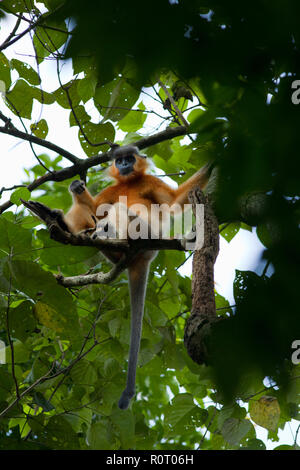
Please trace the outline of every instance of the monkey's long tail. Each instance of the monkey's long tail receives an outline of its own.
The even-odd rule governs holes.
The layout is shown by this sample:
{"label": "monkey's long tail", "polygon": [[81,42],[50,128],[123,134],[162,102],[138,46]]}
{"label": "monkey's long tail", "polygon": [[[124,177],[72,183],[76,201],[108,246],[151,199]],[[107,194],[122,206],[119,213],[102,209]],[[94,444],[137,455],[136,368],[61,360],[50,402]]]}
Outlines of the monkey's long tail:
{"label": "monkey's long tail", "polygon": [[119,401],[119,408],[124,409],[128,408],[130,401],[135,394],[135,385],[137,364],[141,338],[144,306],[150,262],[143,259],[141,259],[139,263],[128,269],[130,290],[131,312],[131,332],[129,358],[128,363],[127,382],[125,390],[123,392]]}

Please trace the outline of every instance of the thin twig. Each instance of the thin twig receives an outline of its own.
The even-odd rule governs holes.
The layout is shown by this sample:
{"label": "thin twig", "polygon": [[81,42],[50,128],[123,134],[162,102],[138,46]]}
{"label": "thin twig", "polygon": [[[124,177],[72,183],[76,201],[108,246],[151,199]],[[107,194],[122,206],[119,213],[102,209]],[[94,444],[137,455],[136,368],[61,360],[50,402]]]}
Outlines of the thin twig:
{"label": "thin twig", "polygon": [[21,22],[21,18],[18,18],[13,29],[9,35],[5,40],[0,47],[4,46],[5,44],[10,42],[10,41],[14,36],[17,30],[18,29]]}
{"label": "thin twig", "polygon": [[181,120],[185,127],[188,128],[189,126],[189,124],[184,117],[182,113],[179,109],[175,101],[172,96],[169,92],[166,86],[159,80],[158,81],[158,82],[161,87],[164,91],[168,97],[177,115]]}

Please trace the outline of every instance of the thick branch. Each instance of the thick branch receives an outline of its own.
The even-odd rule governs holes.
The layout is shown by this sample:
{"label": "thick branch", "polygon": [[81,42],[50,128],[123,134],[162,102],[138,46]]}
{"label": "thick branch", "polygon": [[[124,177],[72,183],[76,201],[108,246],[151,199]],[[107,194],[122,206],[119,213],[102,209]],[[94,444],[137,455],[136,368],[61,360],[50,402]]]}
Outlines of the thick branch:
{"label": "thick branch", "polygon": [[201,364],[206,361],[207,355],[205,340],[209,334],[211,324],[217,320],[214,291],[214,266],[219,250],[219,237],[218,222],[210,205],[208,196],[204,196],[202,192],[198,189],[191,193],[190,198],[194,208],[196,204],[204,204],[204,242],[202,248],[195,251],[193,261],[192,301],[192,308],[191,315],[186,322],[184,338],[185,345],[190,356],[194,361]]}
{"label": "thick branch", "polygon": [[119,262],[114,265],[110,272],[104,273],[87,274],[70,277],[63,277],[61,274],[56,276],[57,281],[62,285],[66,287],[78,287],[93,284],[107,284],[116,279],[119,274],[127,268],[130,262],[140,251],[166,249],[183,251],[185,248],[185,240],[173,239],[144,239],[130,240],[91,238],[89,234],[84,232],[75,235],[69,232],[68,228],[65,223],[61,211],[57,210],[53,210],[41,203],[33,201],[25,201],[21,199],[22,203],[32,212],[40,218],[47,225],[51,238],[61,243],[79,246],[91,246],[103,251],[116,252],[124,253]]}
{"label": "thick branch", "polygon": [[184,126],[179,126],[175,127],[170,127],[162,131],[151,136],[145,137],[139,140],[132,144],[136,146],[141,150],[166,140],[172,139],[176,137],[183,136],[187,134],[187,128]]}
{"label": "thick branch", "polygon": [[65,287],[79,287],[94,284],[108,284],[117,278],[119,274],[127,268],[129,263],[132,258],[133,253],[127,254],[129,255],[124,255],[118,263],[113,266],[111,270],[107,273],[103,273],[101,272],[93,274],[87,274],[69,277],[65,277],[61,275],[57,275],[56,278],[59,284],[63,285]]}

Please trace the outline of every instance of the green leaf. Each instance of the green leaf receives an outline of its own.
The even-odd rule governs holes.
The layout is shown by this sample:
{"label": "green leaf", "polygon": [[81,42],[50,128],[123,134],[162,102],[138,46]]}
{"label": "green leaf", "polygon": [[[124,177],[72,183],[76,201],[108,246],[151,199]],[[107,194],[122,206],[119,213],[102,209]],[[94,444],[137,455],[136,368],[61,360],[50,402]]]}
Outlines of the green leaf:
{"label": "green leaf", "polygon": [[22,204],[21,199],[28,201],[31,195],[31,192],[26,188],[20,187],[22,188],[18,188],[11,194],[10,199],[10,201],[18,206]]}
{"label": "green leaf", "polygon": [[54,95],[46,92],[38,88],[29,85],[26,81],[22,79],[18,79],[13,89],[6,93],[8,99],[7,104],[14,114],[19,115],[24,118],[31,119],[32,108],[33,104],[33,99],[37,100],[44,104],[52,104],[55,99]]}
{"label": "green leaf", "polygon": [[223,437],[230,445],[234,446],[238,445],[241,440],[250,432],[253,427],[250,421],[245,419],[241,420],[236,418],[230,418],[224,421],[221,431]]}
{"label": "green leaf", "polygon": [[71,374],[72,380],[76,383],[84,386],[93,385],[97,380],[97,373],[95,368],[92,363],[86,360],[82,359],[73,366],[71,370]]}
{"label": "green leaf", "polygon": [[[25,344],[18,340],[14,340],[16,341],[13,341],[14,362],[15,364],[24,363],[28,361],[30,357],[30,351],[26,346]],[[11,365],[12,361],[11,347],[7,345],[6,350],[6,363]]]}
{"label": "green leaf", "polygon": [[44,119],[42,119],[36,123],[31,125],[30,127],[33,134],[38,137],[44,139],[45,139],[48,133],[48,125],[46,120]]}
{"label": "green leaf", "polygon": [[42,407],[42,408],[44,412],[48,412],[56,408],[46,399],[42,393],[35,391],[33,395],[34,401],[38,406]]}
{"label": "green leaf", "polygon": [[229,243],[235,236],[239,231],[241,226],[240,222],[235,222],[237,223],[232,223],[228,225],[226,224],[221,225],[220,228],[220,233],[223,238]]}
{"label": "green leaf", "polygon": [[85,103],[95,95],[95,93],[97,82],[97,78],[93,76],[89,76],[79,80],[77,87],[78,94],[81,99]]}
{"label": "green leaf", "polygon": [[38,100],[41,104],[53,104],[55,101],[55,96],[51,93],[46,92],[43,90],[39,88],[35,87],[32,87],[31,86],[34,99]]}
{"label": "green leaf", "polygon": [[38,264],[32,262],[13,260],[7,265],[5,276],[8,279],[11,274],[12,278],[12,285],[38,303],[36,305],[36,313],[40,322],[49,328],[53,328],[61,337],[71,338],[76,337],[80,334],[77,315],[74,306],[72,296],[61,286],[57,282],[53,275],[49,272],[44,271]]}
{"label": "green leaf", "polygon": [[9,100],[7,103],[8,106],[14,114],[19,115],[24,118],[31,119],[32,108],[33,104],[34,93],[33,89],[27,82],[22,79],[18,79],[13,88],[13,89],[6,93]]}
{"label": "green leaf", "polygon": [[11,393],[11,390],[14,386],[14,382],[11,374],[2,366],[0,368],[0,402],[2,402],[7,398],[8,398]]}
{"label": "green leaf", "polygon": [[259,440],[260,439],[252,438],[254,439],[249,439],[247,442],[247,446],[244,448],[251,450],[266,450],[266,447],[263,441]]}
{"label": "green leaf", "polygon": [[87,435],[87,440],[88,444],[92,450],[109,450],[114,448],[114,443],[111,439],[108,429],[107,422],[97,422],[92,424],[91,424],[88,430]]}
{"label": "green leaf", "polygon": [[175,396],[172,401],[171,405],[169,405],[165,412],[164,423],[166,427],[168,434],[172,433],[176,429],[177,432],[183,431],[185,425],[191,423],[191,415],[198,411],[198,407],[194,403],[192,395],[187,393],[182,393]]}
{"label": "green leaf", "polygon": [[[78,90],[77,89],[79,80],[78,79],[74,79],[72,80],[60,87],[52,93],[52,94],[59,105],[66,109],[71,109],[71,108],[75,109],[79,104],[81,99],[80,98],[78,94]],[[64,90],[67,89],[68,93]]]}
{"label": "green leaf", "polygon": [[10,65],[9,61],[6,57],[1,51],[0,53],[0,78],[3,83],[3,85],[1,82],[0,93],[4,92],[9,89],[9,88],[11,84]]}
{"label": "green leaf", "polygon": [[192,111],[191,111],[188,116],[188,120],[191,124],[195,122],[198,119],[202,117],[203,113],[205,113],[205,110],[201,109],[196,109]]}
{"label": "green leaf", "polygon": [[48,423],[41,422],[39,416],[32,418],[29,417],[28,421],[32,430],[35,435],[38,442],[46,446],[46,448],[50,448],[62,450],[73,450],[80,449],[80,446],[78,437],[71,425],[64,417],[60,416],[54,416],[49,419]]}
{"label": "green leaf", "polygon": [[275,432],[277,428],[280,415],[280,409],[278,401],[275,397],[267,396],[263,396],[258,400],[250,400],[250,404],[249,409],[251,419],[257,424],[267,429],[267,430]]}
{"label": "green leaf", "polygon": [[70,120],[70,126],[79,126],[77,125],[83,126],[91,120],[90,116],[87,113],[84,106],[82,105],[77,105],[70,113],[70,117],[69,122]]}
{"label": "green leaf", "polygon": [[[138,131],[142,128],[147,117],[146,113],[141,112],[137,111],[129,111],[123,119],[119,121],[118,126],[119,128],[125,132],[134,132]],[[146,109],[143,103],[140,103],[138,107],[141,111]]]}
{"label": "green leaf", "polygon": [[67,327],[67,322],[69,321],[54,308],[50,306],[45,303],[38,301],[34,306],[34,312],[37,319],[39,323],[56,332],[57,333],[63,333]]}
{"label": "green leaf", "polygon": [[135,443],[135,421],[133,413],[130,409],[124,410],[119,410],[112,413],[111,418],[112,422],[117,429],[120,440],[124,449],[129,449],[134,447]]}
{"label": "green leaf", "polygon": [[0,253],[1,251],[7,254],[11,253],[20,257],[25,258],[31,257],[31,251],[32,247],[31,243],[32,235],[30,231],[22,227],[18,224],[13,223],[8,220],[2,215],[0,218]]}
{"label": "green leaf", "polygon": [[40,252],[40,257],[43,262],[49,266],[67,266],[85,261],[89,259],[99,252],[97,249],[92,247],[79,247],[68,245],[66,246],[49,238],[49,231],[42,229],[38,231],[38,238],[42,241],[44,249]]}
{"label": "green leaf", "polygon": [[[91,122],[82,125],[85,136],[79,129],[79,137],[80,143],[83,149],[88,156],[92,156],[96,154],[100,149],[104,151],[106,146],[101,145],[99,146],[94,144],[100,144],[107,140],[113,143],[115,135],[115,130],[112,124],[108,122],[103,124],[95,124]],[[95,145],[90,145],[90,142]],[[89,141],[87,141],[86,138],[87,137]]]}
{"label": "green leaf", "polygon": [[[37,26],[33,39],[33,43],[35,48],[36,53],[38,62],[41,63],[45,57],[47,57],[52,53],[56,51],[65,43],[68,38],[66,25],[64,21],[57,21],[52,19],[48,19],[43,22],[43,26]],[[56,30],[43,27],[46,26],[50,26],[58,29]]]}
{"label": "green leaf", "polygon": [[11,334],[14,338],[18,338],[20,341],[24,341],[33,334],[32,333],[36,326],[36,320],[34,317],[32,309],[33,305],[31,301],[24,301],[19,304],[16,308],[10,308],[9,316],[10,322],[10,328]]}
{"label": "green leaf", "polygon": [[12,68],[16,69],[20,77],[24,78],[26,80],[32,85],[38,85],[42,82],[41,81],[39,74],[28,64],[17,59],[13,58],[10,63],[11,63]]}
{"label": "green leaf", "polygon": [[3,0],[1,3],[1,8],[7,9],[8,12],[12,11],[16,13],[26,13],[32,9],[32,5],[31,0],[12,0],[14,1],[8,0]]}
{"label": "green leaf", "polygon": [[246,290],[250,287],[254,288],[261,285],[264,280],[255,273],[251,271],[244,271],[236,270],[236,274],[233,285],[233,289],[234,297],[237,304],[242,301],[245,295]]}
{"label": "green leaf", "polygon": [[94,99],[95,104],[102,116],[104,121],[108,120],[119,121],[125,117],[137,100],[139,96],[139,91],[131,86],[124,78],[118,78],[100,87],[97,87]]}

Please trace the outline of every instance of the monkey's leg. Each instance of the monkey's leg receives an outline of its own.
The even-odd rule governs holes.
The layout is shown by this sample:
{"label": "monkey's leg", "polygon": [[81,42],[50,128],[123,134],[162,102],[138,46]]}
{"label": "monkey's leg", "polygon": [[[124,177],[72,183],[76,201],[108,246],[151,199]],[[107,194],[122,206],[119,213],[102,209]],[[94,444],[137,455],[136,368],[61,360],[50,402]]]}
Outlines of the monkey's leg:
{"label": "monkey's leg", "polygon": [[128,408],[130,401],[135,394],[135,385],[137,364],[141,338],[145,296],[146,292],[149,269],[152,260],[155,256],[157,252],[148,252],[144,254],[141,254],[139,259],[135,260],[132,265],[128,269],[130,294],[131,308],[131,332],[129,358],[128,362],[127,383],[119,401],[119,408],[124,409]]}
{"label": "monkey's leg", "polygon": [[32,212],[38,216],[42,221],[46,222],[47,225],[51,223],[52,221],[56,221],[60,228],[70,233],[70,229],[65,220],[63,211],[59,209],[51,209],[42,203],[35,201],[25,201],[21,199],[24,206],[28,208]]}

